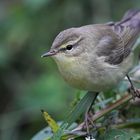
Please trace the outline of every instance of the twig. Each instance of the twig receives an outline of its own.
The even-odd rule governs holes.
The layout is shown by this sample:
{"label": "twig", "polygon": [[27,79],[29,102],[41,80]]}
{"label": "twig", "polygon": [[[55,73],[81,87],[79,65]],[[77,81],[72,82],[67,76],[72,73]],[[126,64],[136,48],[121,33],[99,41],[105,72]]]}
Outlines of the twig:
{"label": "twig", "polygon": [[105,115],[113,110],[117,108],[121,105],[122,105],[127,102],[133,98],[131,94],[128,94],[126,95],[114,103],[102,110],[96,113],[92,118],[92,120],[93,122]]}
{"label": "twig", "polygon": [[119,129],[130,128],[135,128],[135,129],[140,127],[140,120],[136,121],[130,121],[123,123],[119,124],[111,125],[111,128]]}
{"label": "twig", "polygon": [[[93,114],[92,121],[94,122],[108,113],[117,108],[124,104],[133,98],[131,94],[128,94],[126,95],[114,103],[113,103],[109,106],[98,112],[94,115]],[[73,132],[82,130],[84,125],[84,122],[79,125],[78,126],[78,127],[71,131]]]}

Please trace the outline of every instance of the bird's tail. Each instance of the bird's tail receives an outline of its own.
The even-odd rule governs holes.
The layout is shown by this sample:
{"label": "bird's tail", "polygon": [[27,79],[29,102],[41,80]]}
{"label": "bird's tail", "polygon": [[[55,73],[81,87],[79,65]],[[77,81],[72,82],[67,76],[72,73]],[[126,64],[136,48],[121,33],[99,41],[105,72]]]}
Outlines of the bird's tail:
{"label": "bird's tail", "polygon": [[138,57],[140,53],[140,36],[139,38],[140,34],[140,9],[132,9],[128,11],[127,11],[120,22],[117,22],[116,25],[123,26],[129,26],[129,27],[133,29],[131,30],[135,30],[135,34],[137,42],[136,40],[134,47],[132,48],[133,52],[135,55],[135,60],[133,61],[137,62]]}
{"label": "bird's tail", "polygon": [[124,26],[128,26],[134,28],[136,28],[140,34],[140,9],[132,9],[128,11],[127,11],[123,17],[121,21],[116,23],[118,25]]}

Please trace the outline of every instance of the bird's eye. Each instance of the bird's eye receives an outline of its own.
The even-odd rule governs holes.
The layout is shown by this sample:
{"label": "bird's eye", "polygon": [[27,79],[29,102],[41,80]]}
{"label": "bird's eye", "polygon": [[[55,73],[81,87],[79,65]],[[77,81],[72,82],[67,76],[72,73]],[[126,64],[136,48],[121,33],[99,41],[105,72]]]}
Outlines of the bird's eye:
{"label": "bird's eye", "polygon": [[73,47],[73,45],[67,45],[66,48],[66,50],[71,50]]}

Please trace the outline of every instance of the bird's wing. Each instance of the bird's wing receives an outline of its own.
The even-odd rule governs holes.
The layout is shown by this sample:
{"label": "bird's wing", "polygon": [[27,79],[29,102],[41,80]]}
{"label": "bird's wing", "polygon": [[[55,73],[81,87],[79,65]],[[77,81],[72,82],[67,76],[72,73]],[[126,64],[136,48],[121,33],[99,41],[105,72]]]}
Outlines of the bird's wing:
{"label": "bird's wing", "polygon": [[103,32],[103,30],[100,30],[101,36],[101,38],[100,38],[98,43],[96,47],[97,47],[96,52],[99,57],[102,56],[100,57],[104,56],[105,58],[105,62],[107,62],[114,65],[121,63],[124,58],[124,44],[120,36],[113,32],[114,31],[107,27],[106,28]]}
{"label": "bird's wing", "polygon": [[123,19],[119,22],[115,23],[110,23],[106,25],[111,28],[106,28],[107,31],[103,31],[107,33],[103,38],[101,38],[98,44],[98,50],[97,54],[100,56],[106,56],[105,59],[106,62],[116,65],[116,64],[120,64],[130,53],[134,44],[139,36],[140,30],[140,11],[138,10],[133,11],[131,10],[126,13]]}

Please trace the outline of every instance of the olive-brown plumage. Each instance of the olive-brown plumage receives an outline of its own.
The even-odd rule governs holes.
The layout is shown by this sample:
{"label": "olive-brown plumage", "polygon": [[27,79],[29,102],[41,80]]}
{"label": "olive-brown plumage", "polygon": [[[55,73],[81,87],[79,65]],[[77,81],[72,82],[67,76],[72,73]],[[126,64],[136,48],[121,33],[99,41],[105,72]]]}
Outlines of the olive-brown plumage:
{"label": "olive-brown plumage", "polygon": [[112,88],[120,82],[126,75],[134,65],[134,60],[136,56],[135,56],[133,47],[140,33],[140,10],[129,10],[124,16],[120,22],[112,23],[114,22],[103,24],[98,24],[88,25],[80,27],[67,29],[59,33],[55,39],[49,52],[42,56],[51,56],[55,60],[62,75],[65,80],[71,85],[77,88],[90,91],[103,91],[108,90]]}

